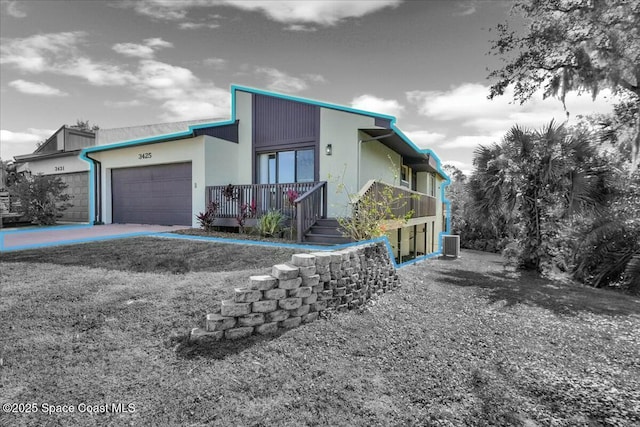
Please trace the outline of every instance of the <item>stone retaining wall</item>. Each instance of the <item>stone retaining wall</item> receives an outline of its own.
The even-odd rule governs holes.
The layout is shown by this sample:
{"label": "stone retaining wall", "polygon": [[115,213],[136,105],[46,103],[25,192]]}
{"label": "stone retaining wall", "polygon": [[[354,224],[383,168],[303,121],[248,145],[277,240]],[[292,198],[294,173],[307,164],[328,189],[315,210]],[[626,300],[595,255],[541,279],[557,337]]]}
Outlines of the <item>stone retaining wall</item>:
{"label": "stone retaining wall", "polygon": [[194,341],[244,338],[253,334],[270,334],[282,329],[288,329],[316,320],[321,312],[328,310],[346,311],[363,305],[370,299],[398,286],[398,276],[384,244],[380,242],[347,248],[339,251],[292,255],[290,263],[274,265],[270,275],[251,276],[247,287],[235,289],[234,298],[222,301],[218,310],[214,313],[207,315],[205,329],[196,328],[191,331],[190,340]]}

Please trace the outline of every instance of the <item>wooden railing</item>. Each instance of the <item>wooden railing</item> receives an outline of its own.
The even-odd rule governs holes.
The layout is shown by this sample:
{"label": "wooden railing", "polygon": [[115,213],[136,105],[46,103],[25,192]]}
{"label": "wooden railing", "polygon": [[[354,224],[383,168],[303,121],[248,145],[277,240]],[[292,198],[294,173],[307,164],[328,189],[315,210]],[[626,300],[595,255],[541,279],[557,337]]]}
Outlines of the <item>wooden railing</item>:
{"label": "wooden railing", "polygon": [[[278,210],[291,219],[296,218],[297,214],[295,200],[317,186],[319,182],[307,182],[303,183],[269,184],[234,185],[210,186],[206,187],[206,203],[215,202],[219,205],[216,217],[224,219],[235,219],[244,212],[247,219],[257,219],[270,210]],[[235,225],[231,221],[228,225]]]}
{"label": "wooden railing", "polygon": [[0,213],[5,216],[12,215],[20,215],[21,209],[21,203],[17,196],[11,195],[7,192],[0,192]]}
{"label": "wooden railing", "polygon": [[411,217],[414,218],[436,215],[436,198],[422,193],[410,190],[404,187],[395,186],[371,179],[367,183],[358,194],[357,198],[351,202],[357,210],[358,202],[364,197],[373,197],[376,202],[392,202],[389,207],[393,218],[404,218],[411,212]]}
{"label": "wooden railing", "polygon": [[297,209],[297,226],[296,230],[298,243],[302,243],[304,234],[314,225],[319,218],[326,218],[327,210],[327,187],[326,182],[319,182],[311,189],[295,200],[295,204]]}

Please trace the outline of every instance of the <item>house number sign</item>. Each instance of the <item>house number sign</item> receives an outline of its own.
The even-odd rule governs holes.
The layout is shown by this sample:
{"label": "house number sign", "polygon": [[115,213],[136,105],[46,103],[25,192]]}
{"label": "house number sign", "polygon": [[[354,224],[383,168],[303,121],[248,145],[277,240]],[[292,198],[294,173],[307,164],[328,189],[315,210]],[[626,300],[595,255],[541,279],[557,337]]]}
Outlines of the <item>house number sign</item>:
{"label": "house number sign", "polygon": [[54,169],[55,172],[59,172],[64,171],[64,166],[55,166]]}
{"label": "house number sign", "polygon": [[138,159],[140,160],[144,159],[148,159],[152,158],[152,153],[148,152],[146,153],[138,153]]}

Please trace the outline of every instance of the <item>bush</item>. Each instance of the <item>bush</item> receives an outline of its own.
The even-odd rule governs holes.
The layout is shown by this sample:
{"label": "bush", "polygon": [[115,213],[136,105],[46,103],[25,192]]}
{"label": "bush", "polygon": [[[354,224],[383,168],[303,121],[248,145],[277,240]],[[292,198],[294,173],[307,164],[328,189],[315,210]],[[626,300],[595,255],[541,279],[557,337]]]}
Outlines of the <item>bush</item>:
{"label": "bush", "polygon": [[276,210],[271,210],[258,219],[256,227],[259,233],[263,236],[270,237],[275,236],[279,234],[283,231],[283,226],[285,217],[280,211]]}
{"label": "bush", "polygon": [[206,231],[212,231],[214,227],[214,222],[216,218],[218,207],[218,203],[214,202],[210,202],[207,207],[206,211],[203,213],[199,213],[196,217],[201,227]]}
{"label": "bush", "polygon": [[72,198],[69,194],[64,194],[64,190],[69,186],[59,177],[40,175],[22,178],[10,187],[10,193],[18,198],[21,204],[23,216],[33,224],[42,225],[51,225],[56,223],[56,220],[62,216],[62,212],[73,204],[67,202]]}

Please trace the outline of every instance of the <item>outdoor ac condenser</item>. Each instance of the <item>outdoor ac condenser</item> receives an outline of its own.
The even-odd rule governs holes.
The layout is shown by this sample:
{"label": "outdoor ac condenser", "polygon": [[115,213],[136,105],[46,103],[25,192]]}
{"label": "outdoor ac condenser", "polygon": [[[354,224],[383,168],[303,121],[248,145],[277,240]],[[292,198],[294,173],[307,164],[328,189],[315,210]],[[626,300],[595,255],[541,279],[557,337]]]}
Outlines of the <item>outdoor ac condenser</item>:
{"label": "outdoor ac condenser", "polygon": [[460,235],[447,235],[443,237],[443,256],[456,258],[459,256],[460,248]]}

